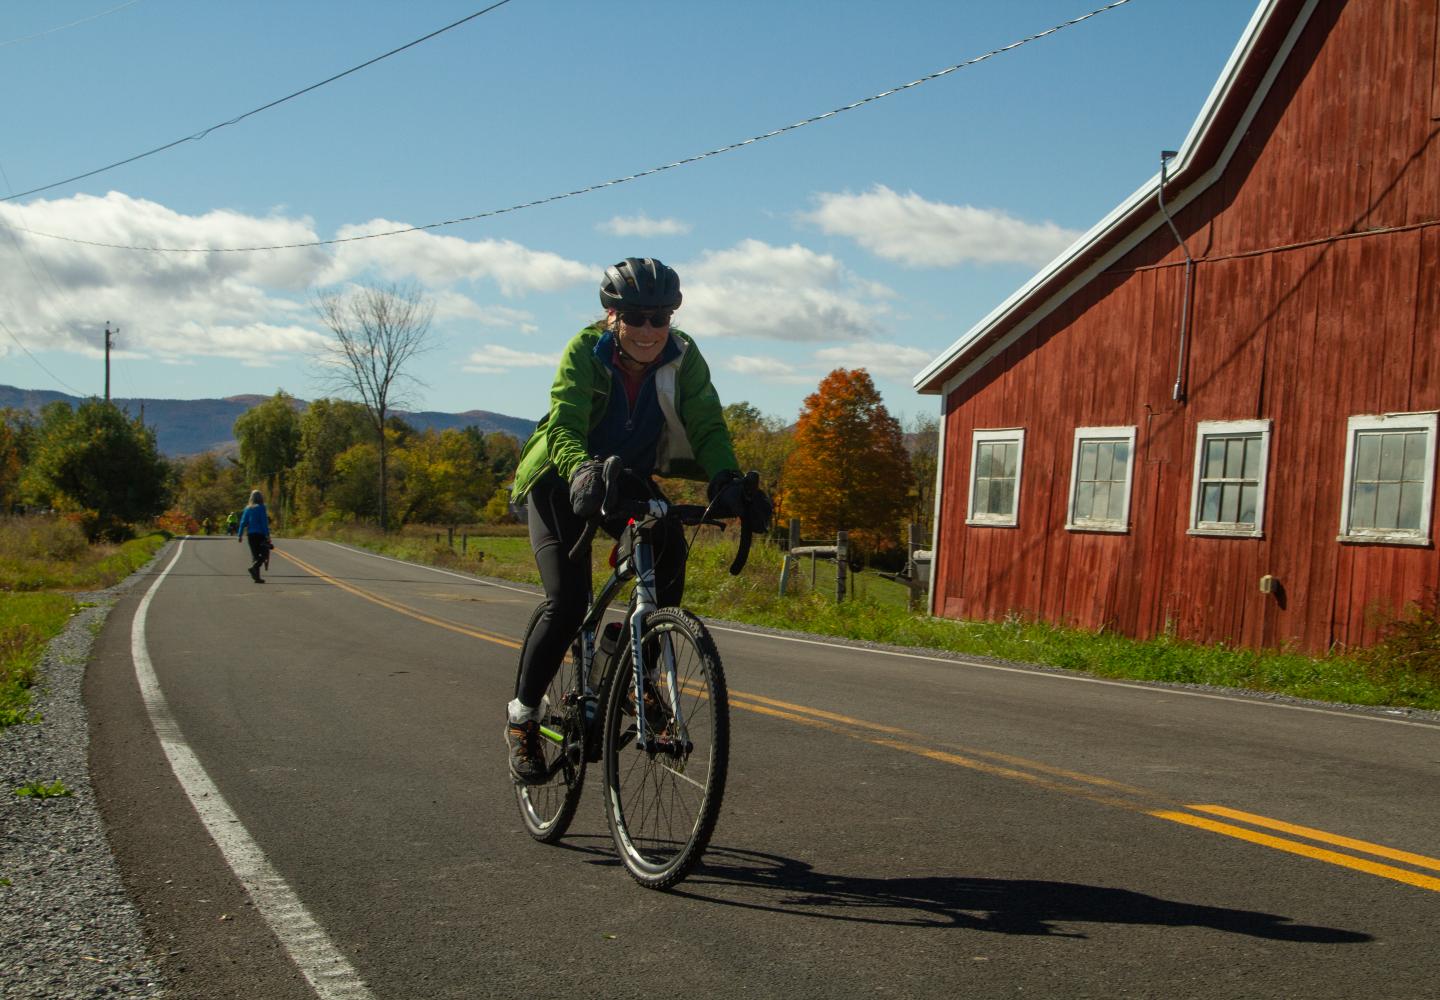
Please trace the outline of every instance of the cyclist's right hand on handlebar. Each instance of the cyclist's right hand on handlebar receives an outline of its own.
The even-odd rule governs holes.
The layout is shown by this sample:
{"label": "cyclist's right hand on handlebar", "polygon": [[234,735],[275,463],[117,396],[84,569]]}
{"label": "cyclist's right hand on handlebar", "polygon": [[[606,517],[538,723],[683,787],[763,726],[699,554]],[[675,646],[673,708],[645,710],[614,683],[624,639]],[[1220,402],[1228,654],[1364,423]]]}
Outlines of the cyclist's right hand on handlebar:
{"label": "cyclist's right hand on handlebar", "polygon": [[573,511],[578,516],[587,520],[599,513],[606,494],[606,485],[604,477],[604,463],[600,460],[589,460],[582,463],[572,475],[570,485],[570,499]]}

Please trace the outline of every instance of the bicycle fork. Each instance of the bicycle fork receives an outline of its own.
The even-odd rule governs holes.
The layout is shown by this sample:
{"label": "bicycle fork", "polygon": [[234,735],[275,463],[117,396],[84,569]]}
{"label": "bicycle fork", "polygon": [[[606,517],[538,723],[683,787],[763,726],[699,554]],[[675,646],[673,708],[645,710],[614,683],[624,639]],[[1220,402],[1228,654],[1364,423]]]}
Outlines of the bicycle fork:
{"label": "bicycle fork", "polygon": [[[637,580],[635,609],[630,618],[631,643],[636,713],[637,748],[646,752],[653,752],[660,749],[644,709],[645,686],[648,680],[642,638],[650,614],[657,609],[653,555],[649,544],[636,545],[634,554]],[[680,757],[688,750],[687,730],[679,699],[677,670],[672,643],[663,635],[656,638],[662,661],[659,666],[663,673],[665,682],[662,687],[667,697],[671,731],[670,750]]]}

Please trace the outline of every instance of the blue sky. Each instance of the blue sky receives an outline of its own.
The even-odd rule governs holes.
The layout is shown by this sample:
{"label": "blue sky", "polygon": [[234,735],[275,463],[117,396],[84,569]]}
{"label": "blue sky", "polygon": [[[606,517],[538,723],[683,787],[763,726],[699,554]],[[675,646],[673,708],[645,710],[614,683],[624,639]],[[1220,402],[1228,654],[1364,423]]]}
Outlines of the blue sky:
{"label": "blue sky", "polygon": [[[309,242],[474,216],[628,176],[813,117],[968,60],[1101,7],[1104,0],[885,0],[678,2],[627,6],[570,0],[513,0],[490,13],[324,87],[191,142],[103,173],[0,205],[0,383],[86,394],[103,392],[103,324],[120,326],[111,384],[114,395],[191,399],[283,390],[308,399],[322,394],[312,360],[323,339],[313,296],[361,281],[416,281],[437,306],[432,351],[415,362],[411,408],[539,416],[562,344],[599,313],[596,290],[603,267],[625,256],[657,256],[679,270],[686,299],[676,323],[699,340],[725,402],[744,400],[790,421],[823,375],[837,366],[868,368],[892,412],[907,420],[938,405],[910,389],[913,375],[1158,170],[1158,151],[1181,144],[1254,10],[1256,0],[1137,0],[978,64],[803,128],[676,169],[523,210],[412,234],[299,250],[214,254],[165,254],[84,246],[37,233],[108,243],[174,247],[238,247]],[[0,90],[9,95],[0,140],[0,198],[48,184],[157,147],[267,104],[484,8],[485,0],[392,3],[375,0],[0,0]]]}

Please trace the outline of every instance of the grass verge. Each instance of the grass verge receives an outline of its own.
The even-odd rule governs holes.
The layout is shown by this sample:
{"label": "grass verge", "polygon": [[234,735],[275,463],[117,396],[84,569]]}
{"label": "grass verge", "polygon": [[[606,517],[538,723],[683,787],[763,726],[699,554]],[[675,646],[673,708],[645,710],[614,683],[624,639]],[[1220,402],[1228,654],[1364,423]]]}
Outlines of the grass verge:
{"label": "grass verge", "polygon": [[[833,564],[825,564],[812,591],[808,570],[792,572],[790,596],[777,594],[782,555],[776,547],[756,545],[746,570],[736,578],[726,572],[736,544],[733,535],[706,529],[693,547],[687,573],[686,604],[703,616],[850,639],[1032,663],[1110,678],[1229,687],[1335,703],[1440,710],[1440,667],[1412,653],[1412,648],[1440,649],[1440,628],[1434,607],[1411,609],[1380,646],[1355,654],[1314,657],[1291,652],[1202,645],[1162,637],[1146,641],[1017,619],[1000,622],[948,620],[913,614],[904,607],[904,588],[871,574],[861,574],[855,599],[837,605],[826,587],[833,584]],[[470,536],[465,556],[447,544],[448,533],[417,529],[401,535],[336,530],[327,536],[396,557],[496,578],[539,584],[527,539],[516,531],[503,538]],[[595,573],[603,573],[608,547],[596,544]]]}
{"label": "grass verge", "polygon": [[60,518],[34,518],[0,519],[0,728],[39,719],[31,712],[31,693],[46,645],[81,607],[66,591],[103,589],[121,581],[149,561],[169,536],[159,532],[118,545],[88,545],[78,526]]}

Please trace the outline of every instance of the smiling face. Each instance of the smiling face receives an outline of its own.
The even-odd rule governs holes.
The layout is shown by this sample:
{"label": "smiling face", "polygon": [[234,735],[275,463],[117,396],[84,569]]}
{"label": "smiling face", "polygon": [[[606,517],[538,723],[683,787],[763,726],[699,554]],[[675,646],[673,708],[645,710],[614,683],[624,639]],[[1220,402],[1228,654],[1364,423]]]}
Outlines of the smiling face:
{"label": "smiling face", "polygon": [[[618,315],[617,334],[622,352],[641,364],[648,365],[658,358],[668,342],[670,331],[669,310],[658,311],[665,321],[659,327],[652,325],[652,317],[656,315],[656,311],[646,311],[646,323],[633,325],[625,317],[642,318],[628,310]],[[616,316],[612,309],[611,315]]]}

